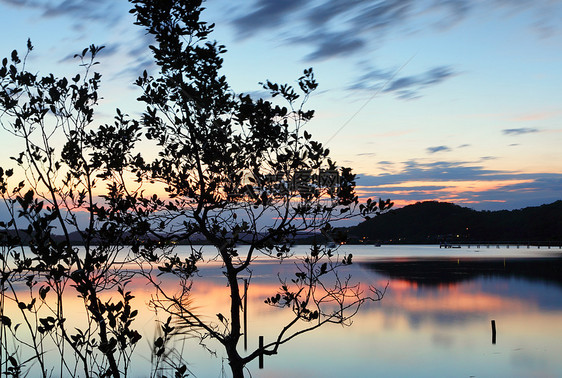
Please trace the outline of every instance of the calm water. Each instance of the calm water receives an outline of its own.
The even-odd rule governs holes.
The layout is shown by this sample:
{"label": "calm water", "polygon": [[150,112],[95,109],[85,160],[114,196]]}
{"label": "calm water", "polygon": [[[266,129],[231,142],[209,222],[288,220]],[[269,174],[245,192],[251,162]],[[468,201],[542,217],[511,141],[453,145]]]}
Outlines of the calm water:
{"label": "calm water", "polygon": [[[278,356],[265,357],[265,369],[259,370],[256,361],[249,365],[252,377],[439,377],[562,377],[562,275],[559,249],[516,247],[441,249],[437,246],[342,246],[340,252],[354,253],[354,264],[346,268],[353,280],[383,288],[389,285],[382,301],[365,305],[350,328],[330,325],[299,337],[281,347]],[[269,307],[262,302],[269,295],[274,295],[279,284],[277,273],[291,277],[293,267],[290,261],[281,264],[261,259],[255,265],[249,291],[249,349],[256,348],[259,335],[264,335],[266,343],[274,337],[287,319],[285,311]],[[214,264],[207,264],[201,270],[202,277],[194,282],[193,298],[201,313],[208,314],[210,320],[218,312],[226,311],[228,293],[220,268]],[[216,348],[218,355],[213,358],[192,340],[185,343],[185,355],[194,377],[220,377],[223,369],[229,377],[229,370],[220,346]],[[139,346],[132,376],[145,377],[150,365],[147,342],[143,340]],[[154,335],[156,315],[144,310],[135,323],[149,341]],[[136,296],[136,306],[143,307],[154,291],[143,283],[134,281],[129,287]],[[492,345],[491,320],[495,320],[497,329],[496,343]],[[306,252],[306,246],[296,246],[295,254]],[[546,264],[530,257],[550,258]]]}

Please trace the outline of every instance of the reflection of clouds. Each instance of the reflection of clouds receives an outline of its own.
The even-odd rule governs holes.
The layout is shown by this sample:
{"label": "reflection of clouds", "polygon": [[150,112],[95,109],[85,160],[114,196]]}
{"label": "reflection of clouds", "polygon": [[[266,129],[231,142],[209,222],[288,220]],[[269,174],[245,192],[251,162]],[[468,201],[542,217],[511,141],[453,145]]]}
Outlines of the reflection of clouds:
{"label": "reflection of clouds", "polygon": [[[358,314],[350,328],[328,325],[290,341],[281,348],[279,355],[266,358],[264,374],[271,376],[303,376],[303,371],[312,376],[334,377],[347,376],[367,377],[373,375],[373,361],[376,361],[376,372],[382,376],[417,376],[421,370],[429,375],[464,376],[469,372],[479,376],[499,368],[507,376],[519,375],[526,376],[556,376],[550,372],[559,370],[559,336],[562,331],[562,306],[548,311],[538,311],[535,297],[546,303],[561,298],[559,287],[546,287],[527,280],[509,279],[478,280],[456,284],[439,285],[431,288],[404,280],[392,279],[387,293],[381,302],[367,303]],[[264,335],[266,342],[273,339],[292,313],[271,307],[263,303],[264,298],[275,293],[279,285],[276,271],[288,277],[295,271],[291,260],[282,264],[269,260],[258,260],[253,266],[252,283],[248,294],[249,330],[249,352],[257,347],[258,335]],[[201,265],[200,277],[195,278],[192,294],[196,310],[205,314],[205,320],[217,321],[216,313],[226,313],[230,293],[218,262]],[[144,334],[137,351],[144,349],[142,356],[150,356],[149,346],[157,326],[156,317],[147,305],[155,290],[137,275],[125,288],[134,294],[133,307],[141,311],[132,326]],[[188,362],[194,362],[193,371],[198,376],[220,376],[220,361],[222,349],[214,344],[208,345],[219,352],[219,359],[210,357],[194,340],[187,340]],[[79,321],[87,321],[82,300],[69,287],[66,311],[69,326],[79,326]],[[385,276],[366,270],[359,264],[354,264],[343,270],[342,275],[351,274],[354,279],[384,287],[387,281]],[[490,319],[492,315],[498,322],[498,344],[490,350]],[[161,276],[165,291],[173,292],[178,290],[176,280]],[[133,361],[131,376],[143,376],[143,361]],[[497,359],[489,359],[492,352],[506,354],[500,366]],[[104,292],[103,299],[117,298],[114,292]],[[160,320],[166,320],[167,314],[159,313]],[[310,360],[323,362],[311,367]],[[325,359],[328,354],[338,358]],[[432,374],[432,369],[438,369],[438,373]]]}
{"label": "reflection of clouds", "polygon": [[535,372],[529,375],[530,376],[538,377],[543,376],[542,372],[542,368],[548,363],[548,359],[542,353],[533,351],[528,351],[525,353],[517,353],[522,351],[516,348],[510,356],[510,363],[519,368],[523,368]]}
{"label": "reflection of clouds", "polygon": [[455,343],[456,339],[451,334],[445,333],[441,331],[437,331],[432,337],[432,341],[434,345],[441,347],[446,347],[444,348],[450,347]]}
{"label": "reflection of clouds", "polygon": [[479,292],[472,292],[461,285],[448,285],[446,289],[438,288],[436,293],[429,293],[424,295],[424,291],[417,290],[409,291],[395,291],[392,282],[390,286],[392,302],[402,309],[411,313],[448,313],[473,314],[490,312],[513,311],[518,311],[528,307],[530,305],[526,299],[522,299],[504,298],[497,295],[487,294]]}
{"label": "reflection of clouds", "polygon": [[[446,322],[446,318],[455,319],[482,314],[536,311],[538,304],[544,302],[552,303],[552,297],[560,294],[560,289],[554,287],[550,289],[539,284],[529,284],[526,280],[518,286],[503,278],[492,283],[481,279],[476,279],[468,282],[440,284],[434,287],[427,287],[414,282],[402,279],[390,279],[388,290],[382,302],[368,306],[370,311],[383,309],[390,312],[396,312],[442,320]],[[295,268],[291,261],[287,261],[283,264],[262,260],[255,266],[248,295],[253,311],[265,311],[269,313],[271,308],[263,303],[264,299],[276,293],[280,285],[276,272],[280,272],[282,278],[292,278]],[[224,303],[224,298],[228,298],[230,293],[224,282],[220,266],[201,269],[202,278],[196,279],[193,288],[193,295],[197,305],[211,309]],[[354,280],[362,282],[361,289],[367,292],[369,283],[381,289],[388,283],[386,276],[370,272],[366,273],[360,265],[353,264],[341,273],[346,275],[350,274]],[[168,282],[169,288],[173,289],[174,283]],[[559,308],[562,304],[558,304],[555,308]],[[537,285],[541,287],[538,291]]]}

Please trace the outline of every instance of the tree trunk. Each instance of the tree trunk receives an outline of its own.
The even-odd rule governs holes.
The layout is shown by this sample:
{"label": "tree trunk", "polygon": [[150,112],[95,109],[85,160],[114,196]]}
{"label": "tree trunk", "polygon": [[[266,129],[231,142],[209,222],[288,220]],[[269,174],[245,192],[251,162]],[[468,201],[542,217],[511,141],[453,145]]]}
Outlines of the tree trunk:
{"label": "tree trunk", "polygon": [[230,307],[230,333],[227,338],[225,345],[232,373],[234,378],[240,378],[244,377],[244,366],[242,359],[237,350],[237,346],[241,336],[241,326],[240,309],[242,304],[239,287],[238,285],[237,272],[232,263],[230,256],[225,252],[223,252],[223,258],[227,271],[226,275],[229,283],[231,300]]}
{"label": "tree trunk", "polygon": [[233,378],[244,378],[244,364],[242,363],[242,359],[236,350],[236,345],[228,345],[227,348],[227,353],[229,361],[229,364],[231,368]]}
{"label": "tree trunk", "polygon": [[231,367],[232,375],[233,378],[243,378],[244,376],[244,365],[239,362],[235,362],[231,360],[229,363],[230,367]]}
{"label": "tree trunk", "polygon": [[[99,307],[99,300],[96,293],[94,289],[90,289],[90,300],[91,306],[90,310],[99,328],[99,333],[101,345],[108,345],[109,342],[108,337],[107,326],[104,319]],[[119,378],[120,376],[118,365],[112,350],[108,349],[102,353],[107,357],[110,368],[111,374],[114,378]]]}

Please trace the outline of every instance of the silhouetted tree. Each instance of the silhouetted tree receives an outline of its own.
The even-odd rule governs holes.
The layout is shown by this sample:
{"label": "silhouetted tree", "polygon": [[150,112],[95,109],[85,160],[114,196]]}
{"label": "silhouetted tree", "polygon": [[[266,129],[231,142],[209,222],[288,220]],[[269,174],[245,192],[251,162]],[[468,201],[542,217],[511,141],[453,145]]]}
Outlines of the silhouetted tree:
{"label": "silhouetted tree", "polygon": [[[16,50],[12,52],[10,59],[4,57],[0,71],[0,121],[5,131],[22,142],[23,150],[13,158],[20,170],[0,169],[0,191],[11,220],[1,223],[2,272],[1,285],[2,350],[7,359],[1,359],[6,374],[18,375],[25,362],[16,360],[21,356],[21,347],[28,346],[43,376],[59,375],[110,376],[117,377],[127,372],[130,355],[141,335],[130,326],[138,311],[131,310],[132,295],[124,289],[131,274],[122,269],[117,257],[127,243],[124,231],[131,229],[119,219],[120,205],[113,202],[113,194],[119,186],[120,177],[107,177],[105,166],[108,162],[101,158],[114,146],[104,143],[109,134],[114,145],[120,141],[116,128],[127,129],[127,124],[120,113],[116,116],[116,126],[103,126],[98,129],[91,128],[101,75],[91,71],[101,47],[91,46],[78,55],[84,72],[69,79],[48,75],[43,77],[26,70],[26,59],[33,47],[29,40],[26,55],[22,60]],[[65,306],[65,293],[70,286],[83,301],[86,314],[81,328],[67,325],[68,310]],[[129,133],[119,146],[123,158],[136,139]],[[21,323],[15,324],[5,311],[10,305],[20,311]],[[105,210],[95,192],[107,186],[106,198],[110,211]],[[101,292],[117,290],[121,299],[104,301],[100,297]],[[6,336],[9,332],[17,343],[10,354]],[[58,350],[59,356],[52,360],[50,349]],[[81,245],[80,249],[72,244],[74,234]],[[87,222],[81,223],[78,218],[85,211]],[[48,362],[59,361],[57,371]],[[64,351],[72,349],[74,360]],[[29,292],[22,290],[24,282]]]}
{"label": "silhouetted tree", "polygon": [[[261,355],[275,354],[280,346],[297,335],[317,328],[326,323],[345,324],[365,300],[379,300],[383,294],[374,288],[367,294],[337,275],[337,267],[351,263],[351,255],[336,259],[331,249],[314,244],[291,280],[283,280],[279,293],[267,299],[266,304],[293,310],[294,318],[280,330],[277,339],[243,357],[240,352],[242,296],[240,275],[251,270],[252,262],[258,253],[282,260],[291,255],[288,246],[299,232],[310,231],[331,232],[330,222],[347,217],[356,210],[364,214],[380,211],[375,202],[360,205],[354,191],[355,177],[348,168],[338,168],[323,145],[313,140],[303,128],[315,113],[304,108],[307,98],[317,87],[312,70],[308,68],[298,80],[299,93],[289,85],[280,85],[267,81],[262,85],[274,97],[281,97],[288,106],[281,106],[262,99],[254,100],[248,95],[235,96],[220,71],[225,47],[207,39],[214,26],[200,21],[201,1],[188,2],[132,0],[137,24],[143,26],[156,42],[151,48],[160,70],[159,76],[150,76],[145,72],[136,82],[144,90],[140,100],[148,105],[141,121],[147,136],[160,147],[158,158],[149,164],[138,159],[134,170],[140,180],[161,181],[172,200],[164,202],[157,198],[145,199],[142,207],[155,210],[146,218],[146,224],[159,225],[151,228],[159,240],[185,241],[196,235],[203,235],[218,251],[229,290],[230,314],[217,314],[217,320],[209,322],[190,308],[188,298],[193,274],[201,256],[196,248],[187,260],[172,256],[160,269],[160,273],[177,274],[184,289],[178,293],[166,293],[155,276],[145,273],[159,290],[160,300],[154,304],[174,316],[182,329],[204,339],[209,337],[224,345],[234,377],[241,377],[246,364]],[[159,255],[146,245],[138,247],[147,257]],[[248,243],[247,252],[242,252],[235,246],[240,242]],[[294,330],[297,322],[309,322],[307,328]],[[380,201],[380,210],[390,207],[390,201]]]}
{"label": "silhouetted tree", "polygon": [[[2,305],[11,300],[19,307],[32,340],[30,344],[44,376],[49,375],[43,343],[45,334],[53,339],[61,355],[60,374],[115,376],[126,375],[132,352],[141,335],[130,327],[137,313],[131,306],[132,294],[123,287],[134,272],[124,268],[124,263],[137,260],[141,274],[153,284],[157,293],[151,305],[170,314],[154,344],[155,365],[171,353],[173,336],[184,334],[217,341],[224,347],[234,377],[242,377],[247,363],[262,355],[276,355],[280,346],[299,335],[328,323],[347,324],[366,300],[381,300],[383,293],[373,287],[363,288],[338,274],[338,267],[352,263],[352,255],[338,256],[335,249],[316,244],[300,259],[293,277],[280,277],[280,290],[264,300],[269,305],[292,310],[292,319],[280,328],[276,339],[244,355],[240,352],[243,307],[242,277],[251,277],[252,263],[259,254],[283,261],[291,255],[290,246],[300,233],[321,232],[331,241],[334,220],[381,212],[393,205],[388,201],[359,203],[351,169],[338,167],[329,157],[329,151],[303,128],[315,113],[303,107],[317,85],[311,68],[298,79],[298,89],[266,81],[262,85],[275,98],[282,98],[283,104],[233,93],[221,71],[224,47],[207,39],[214,27],[200,20],[201,1],[171,1],[131,0],[136,21],[155,39],[151,49],[160,72],[153,76],[144,71],[135,83],[143,90],[139,100],[147,105],[141,120],[132,120],[118,109],[114,124],[93,127],[93,108],[97,104],[100,75],[91,71],[100,47],[92,46],[78,55],[86,72],[71,78],[40,77],[27,71],[16,51],[0,68],[0,105],[3,128],[23,141],[24,151],[14,158],[24,175],[5,170],[0,171],[0,188],[12,220],[3,225]],[[191,241],[200,237],[216,248],[228,288],[229,313],[216,315],[215,321],[194,311],[190,294],[203,254]],[[89,326],[76,332],[67,330],[63,294],[70,285],[84,301]],[[158,155],[150,162],[134,148],[143,135]],[[2,328],[19,340],[10,318],[1,312]],[[179,289],[171,293],[161,282],[163,276],[176,277]],[[9,355],[13,374],[22,364],[4,343],[1,350]],[[101,301],[100,293],[118,288],[121,300]],[[29,303],[21,300],[17,286],[20,281],[29,285]],[[173,248],[178,242],[191,245],[191,254],[179,256]],[[147,194],[154,186],[164,186],[167,198]],[[175,376],[185,376],[186,366],[177,361]],[[71,363],[63,352],[70,345],[76,360]],[[72,245],[73,233],[78,233],[82,249]],[[79,211],[89,216],[85,226],[78,219]],[[49,290],[57,296],[52,303],[46,300]],[[9,184],[16,176],[23,179],[19,184]],[[133,256],[124,255],[125,244]],[[243,250],[236,247],[242,242],[248,246]],[[57,239],[55,230],[64,236]]]}

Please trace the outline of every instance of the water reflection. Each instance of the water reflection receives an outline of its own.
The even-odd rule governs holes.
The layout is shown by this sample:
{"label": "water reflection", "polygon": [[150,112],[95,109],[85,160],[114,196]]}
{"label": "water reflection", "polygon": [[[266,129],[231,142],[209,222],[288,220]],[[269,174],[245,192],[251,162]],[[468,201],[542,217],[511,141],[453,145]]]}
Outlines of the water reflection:
{"label": "water reflection", "polygon": [[[266,357],[264,370],[259,370],[257,360],[248,366],[252,377],[283,377],[292,376],[327,377],[433,377],[440,376],[463,377],[525,377],[534,376],[553,377],[562,376],[562,359],[558,358],[562,350],[562,258],[466,258],[407,257],[405,252],[397,259],[382,250],[385,256],[365,257],[340,273],[353,276],[353,280],[383,288],[388,282],[388,289],[382,301],[365,305],[355,318],[352,327],[328,326],[297,338],[284,345],[276,356]],[[286,323],[290,314],[264,304],[264,299],[275,293],[279,285],[279,278],[290,278],[294,273],[294,265],[289,261],[281,264],[267,260],[257,260],[254,265],[248,295],[248,346],[250,351],[257,346],[259,335],[264,336],[266,344]],[[151,312],[147,305],[154,294],[154,289],[140,277],[131,281],[127,287],[135,296],[133,305],[140,310],[135,326],[144,334],[130,376],[144,377],[150,369],[150,352],[149,341],[153,339],[157,326],[156,319],[168,316]],[[219,264],[210,263],[202,266],[192,289],[192,298],[199,311],[212,319],[219,312],[226,312],[229,292]],[[219,353],[211,357],[195,340],[185,340],[184,353],[194,377],[216,377],[229,369],[219,346],[208,345]],[[77,322],[86,315],[75,295],[69,292],[67,313],[74,315],[68,321]],[[494,346],[491,341],[491,319],[496,321],[497,341]],[[175,284],[172,280],[163,282],[171,292]]]}
{"label": "water reflection", "polygon": [[[349,267],[345,273],[366,284],[374,284],[380,288],[390,284],[382,302],[366,305],[354,320],[352,328],[325,327],[297,339],[280,349],[279,355],[265,358],[265,369],[259,370],[256,362],[249,366],[254,377],[310,376],[315,377],[396,377],[413,376],[417,377],[458,376],[495,377],[562,376],[562,363],[559,357],[562,347],[559,336],[562,332],[562,286],[559,274],[562,259],[477,259],[399,259],[366,259]],[[256,346],[259,335],[264,335],[267,342],[287,320],[284,313],[264,305],[263,299],[275,290],[279,282],[275,274],[281,267],[281,276],[291,276],[291,264],[259,263],[255,267],[249,292],[249,349]],[[202,270],[203,281],[194,292],[203,308],[211,310],[219,304],[217,298],[227,294],[218,271]],[[217,376],[221,362],[220,357],[199,365],[199,376]],[[491,319],[496,320],[497,340],[494,346],[491,341]]]}
{"label": "water reflection", "polygon": [[383,274],[395,279],[402,279],[422,285],[428,285],[439,286],[445,284],[452,284],[484,277],[499,277],[506,278],[515,277],[554,283],[562,286],[562,258],[548,258],[544,257],[535,258],[530,257],[526,258],[457,258],[441,259],[425,258],[393,259],[368,262],[362,264],[369,269]]}
{"label": "water reflection", "polygon": [[[374,261],[361,264],[376,277],[387,277],[390,281],[389,290],[379,309],[372,311],[380,314],[386,325],[379,336],[386,339],[388,343],[379,345],[380,350],[387,355],[398,353],[404,356],[403,362],[417,366],[417,370],[413,371],[396,364],[385,369],[389,376],[492,376],[496,377],[531,376],[555,377],[562,375],[562,365],[557,357],[562,349],[559,339],[562,329],[562,303],[561,272],[562,262],[561,258],[513,259],[412,259]],[[491,319],[497,322],[497,344],[492,344]]]}

